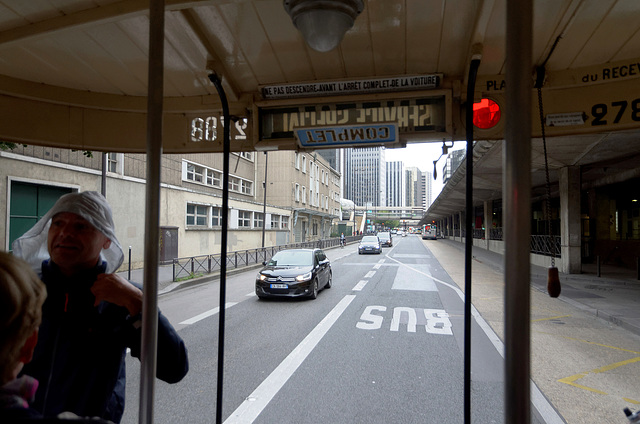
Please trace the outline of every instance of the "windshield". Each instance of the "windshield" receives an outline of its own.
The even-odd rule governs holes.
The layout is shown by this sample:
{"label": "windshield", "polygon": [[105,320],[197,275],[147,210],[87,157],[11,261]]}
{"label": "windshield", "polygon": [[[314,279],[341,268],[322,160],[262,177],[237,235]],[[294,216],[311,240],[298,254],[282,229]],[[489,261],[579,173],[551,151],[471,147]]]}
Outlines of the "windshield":
{"label": "windshield", "polygon": [[288,250],[284,251],[281,251],[275,254],[270,260],[267,265],[270,266],[308,266],[312,265],[312,252],[303,250]]}
{"label": "windshield", "polygon": [[390,238],[390,234],[388,233],[382,232],[384,233],[380,233],[376,236],[380,239],[388,239]]}
{"label": "windshield", "polygon": [[376,243],[379,241],[377,236],[364,236],[361,241],[363,243]]}

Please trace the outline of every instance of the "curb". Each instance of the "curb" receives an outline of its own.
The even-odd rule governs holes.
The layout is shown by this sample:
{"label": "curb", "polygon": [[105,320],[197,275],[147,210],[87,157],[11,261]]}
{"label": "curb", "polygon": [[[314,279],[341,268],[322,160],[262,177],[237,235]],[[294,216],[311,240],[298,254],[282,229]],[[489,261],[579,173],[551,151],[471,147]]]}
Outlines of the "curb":
{"label": "curb", "polygon": [[[220,279],[220,271],[214,273],[208,274],[204,276],[183,281],[179,282],[173,282],[163,289],[158,291],[158,295],[164,295],[183,288],[186,288],[209,282]],[[253,269],[261,268],[264,266],[261,264],[256,264],[254,265],[250,265],[240,268],[234,268],[230,270],[227,270],[227,276],[232,275],[243,272]]]}

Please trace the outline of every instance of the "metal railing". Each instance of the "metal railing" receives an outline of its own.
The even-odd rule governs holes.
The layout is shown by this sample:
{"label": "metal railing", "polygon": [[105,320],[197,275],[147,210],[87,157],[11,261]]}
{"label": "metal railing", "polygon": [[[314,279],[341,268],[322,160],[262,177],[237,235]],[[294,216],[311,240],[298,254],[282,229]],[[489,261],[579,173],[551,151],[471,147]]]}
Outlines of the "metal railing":
{"label": "metal railing", "polygon": [[535,235],[531,235],[530,247],[531,253],[539,254],[547,256],[553,256],[559,258],[561,257],[561,236]]}
{"label": "metal railing", "polygon": [[[531,253],[547,256],[553,256],[557,258],[561,258],[561,236],[557,235],[552,236],[544,235],[531,235],[530,248]],[[503,229],[500,227],[490,229],[490,240],[503,240]],[[464,228],[461,232],[459,229],[448,229],[447,234],[449,236],[460,237],[460,232],[464,238]],[[479,239],[483,238],[485,234],[484,230],[478,229],[474,229],[473,236],[475,239]]]}
{"label": "metal railing", "polygon": [[[280,250],[302,248],[320,248],[324,249],[332,247],[338,247],[340,243],[339,237],[327,239],[301,242],[284,245],[256,248],[232,252],[227,252],[227,269],[235,269],[253,265],[261,264],[269,259]],[[221,255],[218,253],[173,259],[173,281],[192,278],[201,275],[214,273],[219,271],[221,267]],[[346,236],[347,243],[359,240],[362,236]]]}

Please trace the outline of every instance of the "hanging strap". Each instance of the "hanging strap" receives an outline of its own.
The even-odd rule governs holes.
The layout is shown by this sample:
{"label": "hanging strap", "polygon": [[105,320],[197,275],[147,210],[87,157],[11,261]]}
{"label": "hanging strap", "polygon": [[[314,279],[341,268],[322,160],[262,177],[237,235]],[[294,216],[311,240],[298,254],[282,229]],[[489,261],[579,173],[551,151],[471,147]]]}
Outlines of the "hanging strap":
{"label": "hanging strap", "polygon": [[555,254],[556,252],[555,239],[552,235],[551,222],[551,197],[549,171],[545,132],[544,117],[542,94],[542,89],[545,73],[545,68],[541,66],[537,68],[536,86],[538,95],[539,114],[544,153],[545,165],[546,189],[546,209],[545,213],[547,218],[549,242],[551,251],[551,267],[555,269]]}

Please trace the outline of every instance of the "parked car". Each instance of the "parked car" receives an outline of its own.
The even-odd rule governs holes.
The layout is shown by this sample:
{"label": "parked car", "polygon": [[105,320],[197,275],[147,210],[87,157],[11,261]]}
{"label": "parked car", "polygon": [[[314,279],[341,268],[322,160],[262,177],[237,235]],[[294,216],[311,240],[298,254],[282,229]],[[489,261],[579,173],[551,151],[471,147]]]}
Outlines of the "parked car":
{"label": "parked car", "polygon": [[379,238],[376,236],[364,236],[360,241],[358,248],[358,254],[369,253],[373,253],[380,254],[382,251],[382,249]]}
{"label": "parked car", "polygon": [[382,246],[386,246],[390,247],[393,245],[392,241],[392,237],[390,233],[391,232],[380,232],[376,235],[379,239]]}
{"label": "parked car", "polygon": [[268,261],[263,262],[264,266],[256,276],[255,292],[259,298],[274,297],[296,297],[305,296],[315,300],[319,291],[332,286],[332,272],[330,262],[322,250],[317,249],[290,249],[279,251]]}

